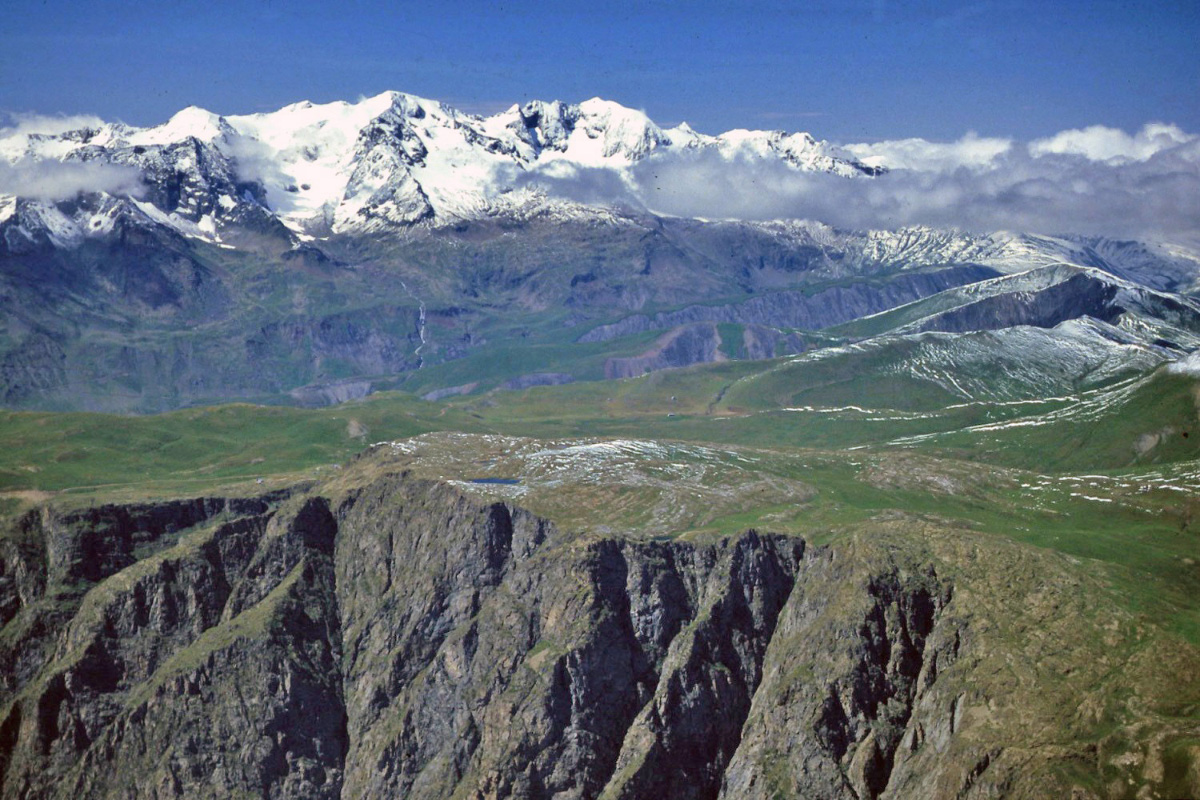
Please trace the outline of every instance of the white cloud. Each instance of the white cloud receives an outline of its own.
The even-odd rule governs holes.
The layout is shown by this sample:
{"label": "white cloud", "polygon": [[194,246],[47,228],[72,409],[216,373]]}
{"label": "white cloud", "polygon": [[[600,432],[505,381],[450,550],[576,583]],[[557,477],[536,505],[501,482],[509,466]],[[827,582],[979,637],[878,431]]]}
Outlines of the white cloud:
{"label": "white cloud", "polygon": [[48,116],[29,114],[13,114],[5,115],[0,111],[0,122],[8,122],[0,125],[0,159],[14,161],[25,155],[29,148],[31,136],[39,135],[52,136],[83,128],[95,128],[104,124],[99,118],[88,115],[60,116]]}
{"label": "white cloud", "polygon": [[8,124],[0,126],[0,139],[16,136],[27,136],[33,134],[55,135],[88,127],[95,128],[105,124],[100,118],[92,115],[43,115],[23,113],[12,113],[7,115]]}
{"label": "white cloud", "polygon": [[1031,155],[1069,154],[1081,156],[1094,161],[1145,161],[1158,153],[1195,141],[1198,137],[1186,133],[1177,126],[1160,123],[1149,123],[1133,136],[1119,129],[1096,125],[1081,129],[1066,130],[1047,138],[1036,140],[1028,144]]}
{"label": "white cloud", "polygon": [[653,157],[633,166],[629,182],[608,170],[578,170],[570,175],[535,174],[529,180],[561,196],[583,202],[613,202],[671,215],[719,219],[811,219],[850,229],[890,229],[914,224],[981,231],[1014,230],[1048,234],[1073,233],[1135,238],[1193,239],[1200,234],[1200,138],[1172,126],[1145,126],[1115,158],[1110,150],[1090,149],[1090,155],[971,135],[951,144],[906,140],[845,148],[856,155],[873,154],[892,170],[877,178],[847,179],[822,173],[801,172],[779,162],[722,158],[719,154],[705,151]]}
{"label": "white cloud", "polygon": [[81,193],[92,192],[105,192],[118,195],[140,195],[143,189],[139,172],[135,168],[105,163],[89,162],[68,162],[23,158],[11,163],[0,161],[0,194],[15,195],[32,199],[54,202],[70,199]]}
{"label": "white cloud", "polygon": [[[626,170],[578,167],[562,161],[532,173],[510,174],[503,183],[536,184],[555,194],[583,203],[624,205],[678,216],[758,220],[788,218],[814,219],[848,229],[893,228],[909,225],[962,228],[984,232],[1007,229],[1043,233],[1077,233],[1139,238],[1200,238],[1200,137],[1172,125],[1153,123],[1132,134],[1101,126],[1067,131],[1028,143],[969,134],[952,143],[912,139],[845,145],[843,150],[871,164],[891,169],[881,177],[853,179],[799,171],[781,162],[759,159],[728,158],[712,150],[656,155]],[[140,177],[134,169],[107,164],[35,159],[3,147],[16,138],[100,124],[95,117],[38,117],[14,116],[12,126],[0,129],[0,193],[53,201],[68,199],[82,192],[141,193]],[[274,183],[284,180],[270,150],[250,140],[236,140],[230,145],[244,175]]]}
{"label": "white cloud", "polygon": [[[843,149],[871,166],[885,166],[891,169],[943,172],[965,167],[984,169],[996,167],[999,159],[1009,153],[1015,145],[1013,139],[980,137],[972,131],[954,142],[934,142],[919,138],[843,145]],[[1145,161],[1156,154],[1197,140],[1197,136],[1188,134],[1177,126],[1160,123],[1148,123],[1133,135],[1122,130],[1099,125],[1062,131],[1052,136],[1031,141],[1026,145],[1016,145],[1035,157],[1058,155],[1075,155],[1092,161],[1115,162]]]}
{"label": "white cloud", "polygon": [[869,166],[886,166],[891,169],[902,169],[926,171],[949,171],[960,167],[983,168],[992,166],[997,158],[1007,153],[1012,148],[1013,140],[1005,138],[984,138],[970,132],[960,140],[947,143],[932,142],[918,138],[847,145],[842,148]]}

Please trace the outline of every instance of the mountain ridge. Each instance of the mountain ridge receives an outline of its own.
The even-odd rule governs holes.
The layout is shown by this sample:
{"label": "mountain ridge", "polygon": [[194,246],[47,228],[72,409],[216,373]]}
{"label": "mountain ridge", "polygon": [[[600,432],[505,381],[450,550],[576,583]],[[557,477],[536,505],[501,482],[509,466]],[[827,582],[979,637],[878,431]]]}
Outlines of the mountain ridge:
{"label": "mountain ridge", "polygon": [[[1045,327],[1087,317],[1116,325],[1143,345],[1186,353],[1198,343],[1194,295],[1200,288],[1200,252],[1176,243],[912,227],[889,230],[842,230],[817,220],[711,220],[666,216],[615,201],[662,158],[720,159],[752,176],[754,164],[841,182],[889,179],[811,134],[737,130],[710,137],[683,125],[663,129],[642,112],[597,98],[578,103],[532,101],[484,118],[415,95],[388,92],[353,103],[297,103],[269,113],[224,116],[193,106],[148,129],[110,123],[53,134],[0,133],[0,163],[44,177],[43,185],[90,186],[91,190],[39,197],[0,194],[0,402],[10,407],[146,412],[223,401],[330,403],[393,387],[432,397],[463,386],[519,386],[542,380],[596,380],[726,358],[778,357],[838,343],[908,311],[864,321],[908,302],[942,307],[942,316],[921,323],[932,329],[966,332],[1018,325]],[[1076,281],[1018,287],[1021,274],[1049,275],[1055,270],[1083,270]],[[564,183],[598,190],[569,198],[555,188]],[[1014,287],[970,304],[963,299],[998,286]]]}
{"label": "mountain ridge", "polygon": [[[896,512],[877,514],[821,547],[799,536],[755,532],[695,539],[576,531],[517,505],[416,476],[406,465],[409,443],[386,443],[369,449],[329,480],[266,494],[35,510],[12,522],[0,542],[0,617],[7,622],[0,722],[0,787],[28,797],[102,796],[150,786],[156,797],[190,796],[197,788],[277,797],[408,796],[636,798],[662,791],[679,797],[969,797],[1130,796],[1137,785],[1177,794],[1195,787],[1190,750],[1166,771],[1153,769],[1153,753],[1185,746],[1194,727],[1168,702],[1198,658],[1196,648],[1123,608],[1094,563],[1031,548],[933,516]],[[557,442],[534,457],[585,461],[622,444]],[[488,438],[455,435],[447,452],[466,459]],[[1115,773],[1121,792],[1104,791]],[[891,480],[868,469],[863,480]]]}
{"label": "mountain ridge", "polygon": [[206,203],[156,202],[158,209],[205,228],[222,224],[227,214],[250,200],[240,191],[228,191],[228,170],[221,160],[240,162],[245,185],[258,184],[252,201],[268,209],[301,238],[320,233],[379,230],[378,222],[403,225],[436,218],[442,222],[478,215],[503,202],[499,195],[512,190],[519,175],[546,168],[551,175],[575,169],[627,167],[661,151],[716,151],[725,159],[772,159],[799,170],[824,171],[845,176],[880,174],[879,170],[806,133],[736,130],[715,136],[701,135],[685,125],[663,130],[643,113],[597,97],[578,104],[532,101],[487,117],[465,114],[442,103],[399,92],[387,92],[352,104],[341,101],[319,105],[304,101],[269,113],[223,116],[194,106],[185,108],[160,125],[139,129],[116,122],[53,135],[12,136],[0,141],[0,156],[14,163],[19,159],[104,163],[150,169],[155,155],[198,188],[207,188],[212,173],[218,177]]}

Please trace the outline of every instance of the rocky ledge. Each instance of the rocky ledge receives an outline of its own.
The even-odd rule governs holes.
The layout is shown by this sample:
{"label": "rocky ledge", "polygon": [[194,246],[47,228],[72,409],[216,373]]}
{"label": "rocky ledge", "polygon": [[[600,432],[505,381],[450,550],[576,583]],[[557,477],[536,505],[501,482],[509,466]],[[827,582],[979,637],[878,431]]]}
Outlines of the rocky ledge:
{"label": "rocky ledge", "polygon": [[[756,533],[705,543],[572,536],[521,508],[469,498],[448,485],[386,473],[357,483],[239,500],[209,499],[64,512],[46,508],[23,517],[0,542],[0,675],[0,792],[4,797],[823,798],[1056,796],[1101,796],[1115,750],[1025,696],[1045,679],[1003,619],[1026,597],[981,601],[984,583],[971,570],[981,552],[923,526],[927,546],[899,547],[906,524],[883,519],[867,535],[830,547],[811,547],[799,538]],[[1140,786],[1195,788],[1194,753],[1156,779],[1137,763]],[[1090,677],[1054,683],[1057,700],[1087,702]],[[1070,574],[1039,566],[1038,580],[1069,593]],[[999,563],[1030,563],[998,550]]]}

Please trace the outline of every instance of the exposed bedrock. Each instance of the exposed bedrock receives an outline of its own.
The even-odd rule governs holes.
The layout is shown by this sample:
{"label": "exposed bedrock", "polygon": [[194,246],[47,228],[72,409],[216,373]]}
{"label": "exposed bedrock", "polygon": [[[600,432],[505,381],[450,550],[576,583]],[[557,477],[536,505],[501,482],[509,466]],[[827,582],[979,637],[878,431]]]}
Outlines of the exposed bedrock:
{"label": "exposed bedrock", "polygon": [[885,280],[867,280],[810,292],[795,290],[761,294],[737,303],[696,305],[652,315],[636,314],[607,325],[596,326],[580,337],[580,342],[599,342],[652,330],[668,329],[692,323],[734,323],[809,330],[817,330],[886,310],[952,288],[995,277],[998,273],[990,268],[974,265],[961,265],[936,271],[904,274]]}
{"label": "exposed bedrock", "polygon": [[1013,736],[979,721],[980,696],[964,673],[979,647],[944,561],[883,543],[811,548],[800,538],[748,533],[706,544],[574,536],[519,507],[473,499],[446,485],[390,473],[333,492],[236,500],[210,499],[28,515],[0,547],[0,604],[7,621],[0,650],[6,669],[0,704],[0,785],[4,797],[114,797],[699,798],[812,797],[825,798],[1029,796],[1054,764],[1049,759],[1006,758]]}

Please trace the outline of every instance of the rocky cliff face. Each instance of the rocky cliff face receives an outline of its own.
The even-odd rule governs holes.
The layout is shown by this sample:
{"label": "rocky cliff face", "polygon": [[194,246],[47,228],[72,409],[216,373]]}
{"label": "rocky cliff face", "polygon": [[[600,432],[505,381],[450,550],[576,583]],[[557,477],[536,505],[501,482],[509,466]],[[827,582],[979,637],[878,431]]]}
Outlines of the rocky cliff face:
{"label": "rocky cliff face", "polygon": [[894,522],[879,522],[877,535],[832,548],[809,548],[802,539],[751,533],[707,544],[575,536],[517,507],[468,498],[450,486],[386,473],[309,491],[245,500],[203,500],[28,515],[0,542],[0,655],[4,660],[0,715],[0,786],[5,797],[328,797],[489,798],[948,797],[1037,796],[1049,786],[1069,793],[1078,775],[1099,770],[1094,744],[1066,738],[1052,754],[1008,756],[1029,742],[1003,723],[1009,714],[1040,721],[1038,707],[1002,691],[985,665],[1020,652],[990,628],[969,569],[955,566],[946,547],[898,548]]}
{"label": "rocky cliff face", "polygon": [[882,311],[955,287],[994,277],[995,270],[973,265],[960,265],[925,273],[904,274],[885,280],[856,282],[808,293],[801,291],[785,291],[757,296],[739,303],[696,305],[653,315],[632,315],[612,324],[597,326],[580,337],[581,342],[605,341],[631,334],[700,322],[753,324],[777,327],[817,330]]}

